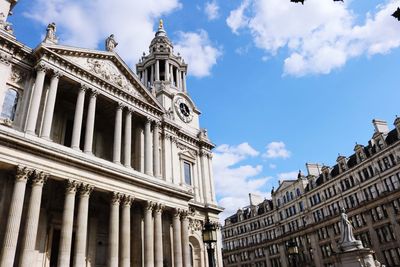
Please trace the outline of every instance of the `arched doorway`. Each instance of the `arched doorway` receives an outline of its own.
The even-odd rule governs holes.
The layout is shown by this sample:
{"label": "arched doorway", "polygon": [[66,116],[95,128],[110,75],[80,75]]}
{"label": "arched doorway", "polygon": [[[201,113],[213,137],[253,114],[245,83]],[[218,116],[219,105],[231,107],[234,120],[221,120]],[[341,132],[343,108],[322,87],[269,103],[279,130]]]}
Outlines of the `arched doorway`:
{"label": "arched doorway", "polygon": [[196,236],[190,236],[189,239],[189,243],[191,255],[191,266],[196,267],[202,267],[202,248],[201,244],[199,240]]}

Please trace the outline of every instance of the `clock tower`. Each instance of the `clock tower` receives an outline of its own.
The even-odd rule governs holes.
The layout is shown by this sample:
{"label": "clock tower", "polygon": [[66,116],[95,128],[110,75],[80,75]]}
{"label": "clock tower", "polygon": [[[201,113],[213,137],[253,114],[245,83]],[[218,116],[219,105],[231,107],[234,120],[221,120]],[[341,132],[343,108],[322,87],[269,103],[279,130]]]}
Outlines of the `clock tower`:
{"label": "clock tower", "polygon": [[157,99],[167,112],[168,119],[172,120],[177,124],[189,132],[197,135],[200,129],[199,124],[199,117],[200,113],[187,93],[186,78],[188,66],[179,53],[175,54],[173,49],[173,45],[169,39],[163,25],[163,21],[160,20],[158,29],[149,47],[149,55],[144,53],[136,66],[138,75],[142,82],[147,88]]}

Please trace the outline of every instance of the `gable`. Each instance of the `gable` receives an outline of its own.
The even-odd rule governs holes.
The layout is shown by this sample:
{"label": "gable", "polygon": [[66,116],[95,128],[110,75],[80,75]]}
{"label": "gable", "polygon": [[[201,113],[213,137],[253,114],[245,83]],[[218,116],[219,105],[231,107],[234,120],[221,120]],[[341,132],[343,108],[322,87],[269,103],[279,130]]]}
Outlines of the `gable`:
{"label": "gable", "polygon": [[65,60],[81,68],[104,81],[121,90],[134,96],[142,101],[154,106],[160,110],[164,109],[157,100],[141,82],[136,75],[115,52],[109,52],[94,50],[62,46],[58,45],[50,45],[46,44],[45,47]]}
{"label": "gable", "polygon": [[275,193],[277,193],[281,191],[284,191],[286,189],[296,181],[285,180],[283,181],[282,181],[280,185],[276,191]]}

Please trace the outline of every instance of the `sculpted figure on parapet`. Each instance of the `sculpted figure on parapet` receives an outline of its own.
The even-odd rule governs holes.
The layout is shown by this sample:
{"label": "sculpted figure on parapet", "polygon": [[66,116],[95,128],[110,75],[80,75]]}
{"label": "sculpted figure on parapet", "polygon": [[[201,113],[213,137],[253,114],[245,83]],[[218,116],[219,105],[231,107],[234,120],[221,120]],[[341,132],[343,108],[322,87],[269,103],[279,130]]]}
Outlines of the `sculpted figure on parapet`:
{"label": "sculpted figure on parapet", "polygon": [[106,50],[110,52],[113,52],[116,47],[117,47],[118,43],[115,41],[114,34],[111,34],[106,40],[105,42]]}

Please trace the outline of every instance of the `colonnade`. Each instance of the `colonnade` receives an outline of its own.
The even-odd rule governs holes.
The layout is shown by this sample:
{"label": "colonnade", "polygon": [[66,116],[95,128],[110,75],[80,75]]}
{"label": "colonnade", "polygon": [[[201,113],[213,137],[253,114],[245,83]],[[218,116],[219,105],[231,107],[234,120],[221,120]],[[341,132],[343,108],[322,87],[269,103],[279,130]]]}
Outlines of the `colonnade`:
{"label": "colonnade", "polygon": [[[89,101],[86,118],[83,152],[87,154],[93,154],[93,148],[97,98],[100,92],[98,90],[82,84],[79,89],[78,95],[76,100],[73,125],[71,143],[71,149],[80,150],[80,145],[83,123],[85,98],[89,96]],[[122,164],[126,167],[133,168],[131,156],[133,132],[132,124],[134,109],[121,103],[116,103],[112,162]],[[150,175],[157,177],[161,177],[160,155],[160,135],[161,127],[160,123],[149,117],[145,118],[144,117],[144,147],[143,151],[144,155],[144,170],[138,170]],[[46,75],[50,72],[48,67],[44,64],[39,64],[36,69],[37,72],[35,85],[32,94],[29,112],[27,118],[25,132],[35,135],[39,116],[39,113]],[[51,73],[49,90],[44,107],[43,121],[39,133],[40,137],[49,140],[53,119],[59,81],[62,74],[58,71],[53,70]],[[124,119],[126,126],[122,129]],[[124,138],[122,141],[122,132],[124,131]],[[122,155],[122,146],[125,148]]]}
{"label": "colonnade", "polygon": [[[172,64],[171,65],[166,58],[164,68],[165,72],[164,73],[164,81],[170,81],[172,85],[174,85],[177,89],[185,92],[187,91],[186,86],[186,72],[181,70],[177,67]],[[146,86],[151,85],[156,81],[161,81],[160,72],[160,59],[155,59],[155,63],[145,68],[143,71],[139,72],[139,77],[140,75],[141,80]],[[150,71],[150,80],[148,77]]]}
{"label": "colonnade", "polygon": [[[26,267],[35,266],[34,252],[37,236],[43,186],[48,178],[49,174],[18,165],[7,222],[1,256],[0,267],[6,267],[13,266],[14,262],[20,233],[24,233],[22,240],[19,262],[19,266]],[[150,201],[137,200],[143,204],[144,240],[144,256],[143,261],[145,266],[154,267],[163,267],[163,239],[162,216],[163,212],[173,210],[172,222],[173,232],[172,238],[174,267],[185,267],[190,266],[189,233],[188,211],[171,207],[167,209],[163,204]],[[70,267],[71,259],[74,225],[76,225],[72,266],[85,266],[87,257],[86,252],[88,232],[88,218],[90,198],[95,186],[73,180],[66,180],[65,193],[57,266],[62,267]],[[108,266],[113,267],[124,266],[129,267],[132,261],[131,250],[131,207],[135,200],[134,196],[117,192],[110,192],[109,230],[108,235],[109,242],[108,249]],[[32,180],[32,188],[28,205],[24,231],[20,231],[25,192],[28,179]],[[78,201],[77,212],[74,211],[75,201]]]}

